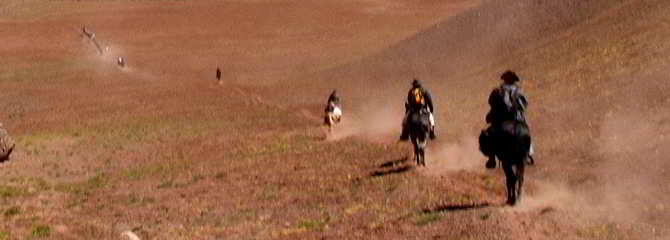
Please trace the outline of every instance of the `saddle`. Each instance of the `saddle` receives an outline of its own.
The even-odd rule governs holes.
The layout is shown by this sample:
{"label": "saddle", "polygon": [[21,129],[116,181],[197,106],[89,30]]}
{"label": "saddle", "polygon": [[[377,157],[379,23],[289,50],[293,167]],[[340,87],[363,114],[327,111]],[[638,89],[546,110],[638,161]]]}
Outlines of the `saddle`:
{"label": "saddle", "polygon": [[510,120],[503,122],[500,126],[500,132],[499,134],[503,136],[513,136],[518,138],[521,137],[529,136],[529,131],[528,126],[525,122],[516,120]]}
{"label": "saddle", "polygon": [[429,112],[427,108],[422,108],[417,111],[411,111],[409,117],[408,122],[413,125],[418,125],[427,130],[428,129],[430,125]]}
{"label": "saddle", "polygon": [[505,145],[511,142],[517,142],[519,139],[530,138],[528,127],[526,123],[522,121],[512,120],[501,123],[498,127],[490,126],[486,129],[482,130],[479,137],[479,148],[482,153],[486,156],[491,156],[495,154],[496,150],[496,146],[501,144]]}

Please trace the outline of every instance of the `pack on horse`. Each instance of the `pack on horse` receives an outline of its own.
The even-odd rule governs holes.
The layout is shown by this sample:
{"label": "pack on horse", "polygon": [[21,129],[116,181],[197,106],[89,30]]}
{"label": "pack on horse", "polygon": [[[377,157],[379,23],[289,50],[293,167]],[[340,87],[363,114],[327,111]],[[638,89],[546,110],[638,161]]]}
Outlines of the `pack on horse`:
{"label": "pack on horse", "polygon": [[329,132],[332,133],[334,126],[340,122],[342,115],[342,111],[339,97],[335,89],[333,91],[329,97],[327,103],[325,110],[324,124],[329,127]]}
{"label": "pack on horse", "polygon": [[500,87],[493,90],[489,98],[489,103],[491,106],[491,110],[487,115],[486,119],[490,126],[481,132],[479,139],[480,151],[490,159],[486,164],[486,168],[495,168],[496,164],[495,158],[499,159],[506,177],[507,197],[507,203],[511,205],[516,205],[522,194],[522,188],[524,180],[524,173],[526,165],[530,159],[531,148],[531,139],[529,127],[523,114],[527,105],[527,101],[516,84],[520,80],[513,71],[506,71],[500,78],[505,81]]}

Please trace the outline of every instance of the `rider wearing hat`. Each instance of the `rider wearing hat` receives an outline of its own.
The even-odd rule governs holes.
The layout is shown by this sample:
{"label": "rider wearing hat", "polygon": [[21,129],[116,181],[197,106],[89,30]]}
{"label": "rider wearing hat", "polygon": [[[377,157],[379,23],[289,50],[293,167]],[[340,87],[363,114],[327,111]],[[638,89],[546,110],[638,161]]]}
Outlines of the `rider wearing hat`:
{"label": "rider wearing hat", "polygon": [[[523,122],[528,125],[525,115],[525,111],[528,105],[527,99],[518,85],[520,79],[515,72],[508,70],[503,73],[500,78],[503,82],[499,87],[494,89],[490,94],[488,102],[491,108],[489,112],[486,116],[486,122],[490,124],[490,126],[487,130],[487,132],[498,132],[503,122],[510,120],[515,120]],[[529,154],[529,159],[531,163],[534,163],[532,156],[533,152],[532,143]],[[490,164],[495,164],[493,155],[489,160]]]}
{"label": "rider wearing hat", "polygon": [[430,139],[436,139],[435,130],[435,126],[433,112],[434,112],[434,108],[431,95],[422,85],[418,79],[413,79],[412,86],[408,93],[407,102],[405,103],[405,107],[406,111],[402,126],[402,133],[400,137],[400,141],[405,141],[409,139],[409,134],[407,126],[407,120],[410,114],[416,112],[426,109],[429,114],[430,123],[431,127],[430,132]]}
{"label": "rider wearing hat", "polygon": [[[509,120],[516,120],[526,122],[524,113],[528,103],[526,98],[523,94],[521,89],[517,84],[520,80],[516,73],[511,71],[507,71],[502,74],[500,78],[503,82],[500,86],[492,91],[489,97],[489,104],[492,108],[486,117],[486,122],[491,124],[493,127],[497,127],[503,122]],[[498,100],[501,96],[503,101]]]}

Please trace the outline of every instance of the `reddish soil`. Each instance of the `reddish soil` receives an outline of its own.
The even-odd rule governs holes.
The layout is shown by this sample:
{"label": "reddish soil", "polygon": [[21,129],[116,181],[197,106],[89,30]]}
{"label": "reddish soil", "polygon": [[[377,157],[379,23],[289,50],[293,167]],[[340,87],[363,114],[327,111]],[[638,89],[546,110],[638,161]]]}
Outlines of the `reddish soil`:
{"label": "reddish soil", "polygon": [[[666,239],[670,231],[670,177],[666,134],[670,133],[670,83],[666,66],[670,61],[670,2],[659,0],[605,0],[397,1],[357,0],[333,1],[212,1],[68,1],[6,0],[0,3],[0,110],[0,120],[18,142],[11,160],[0,165],[0,239],[122,239],[121,233],[129,229],[143,239],[623,239]],[[497,75],[505,69],[516,69],[531,100],[530,119],[539,163],[527,171],[526,199],[517,207],[504,206],[503,172],[483,170],[484,157],[477,151],[476,135],[483,126],[488,92],[498,84]],[[404,95],[413,76],[423,80],[437,101],[439,140],[430,143],[427,168],[414,167],[407,144],[396,143]],[[325,98],[336,87],[344,99],[344,121],[328,139],[320,121]],[[110,51],[100,57],[88,39],[81,35],[81,26],[87,26]],[[127,58],[129,67],[121,70],[113,63],[118,55]],[[221,84],[213,78],[217,66],[224,72]]]}

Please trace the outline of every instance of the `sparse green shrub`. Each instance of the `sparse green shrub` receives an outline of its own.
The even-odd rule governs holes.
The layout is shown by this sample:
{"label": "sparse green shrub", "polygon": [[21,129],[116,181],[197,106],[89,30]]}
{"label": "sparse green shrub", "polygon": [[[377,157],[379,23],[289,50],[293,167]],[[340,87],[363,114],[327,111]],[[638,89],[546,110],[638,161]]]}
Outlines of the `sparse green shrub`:
{"label": "sparse green shrub", "polygon": [[326,219],[309,220],[305,220],[300,222],[297,226],[298,228],[302,228],[308,230],[316,230],[320,231],[324,229],[329,221],[329,217],[324,218]]}
{"label": "sparse green shrub", "polygon": [[21,210],[18,206],[15,206],[11,207],[6,210],[5,209],[4,216],[7,217],[11,217],[20,214]]}
{"label": "sparse green shrub", "polygon": [[57,191],[73,193],[74,194],[82,194],[87,195],[92,191],[96,189],[104,187],[107,183],[107,180],[104,175],[100,174],[92,177],[87,180],[82,182],[66,183],[56,184],[55,188]]}
{"label": "sparse green shrub", "polygon": [[25,189],[23,189],[16,187],[12,186],[0,185],[0,196],[4,198],[8,198],[15,197],[22,195],[26,192]]}
{"label": "sparse green shrub", "polygon": [[9,232],[4,231],[0,231],[0,240],[9,240],[11,235]]}
{"label": "sparse green shrub", "polygon": [[175,185],[172,180],[167,180],[169,181],[166,181],[158,185],[157,188],[161,189],[162,188],[169,188],[174,186]]}
{"label": "sparse green shrub", "polygon": [[438,212],[429,212],[425,213],[420,213],[415,222],[415,224],[418,226],[423,226],[439,220],[442,218],[442,214]]}
{"label": "sparse green shrub", "polygon": [[51,233],[51,229],[49,226],[45,225],[38,225],[34,227],[32,231],[32,235],[33,237],[42,238],[49,237]]}

